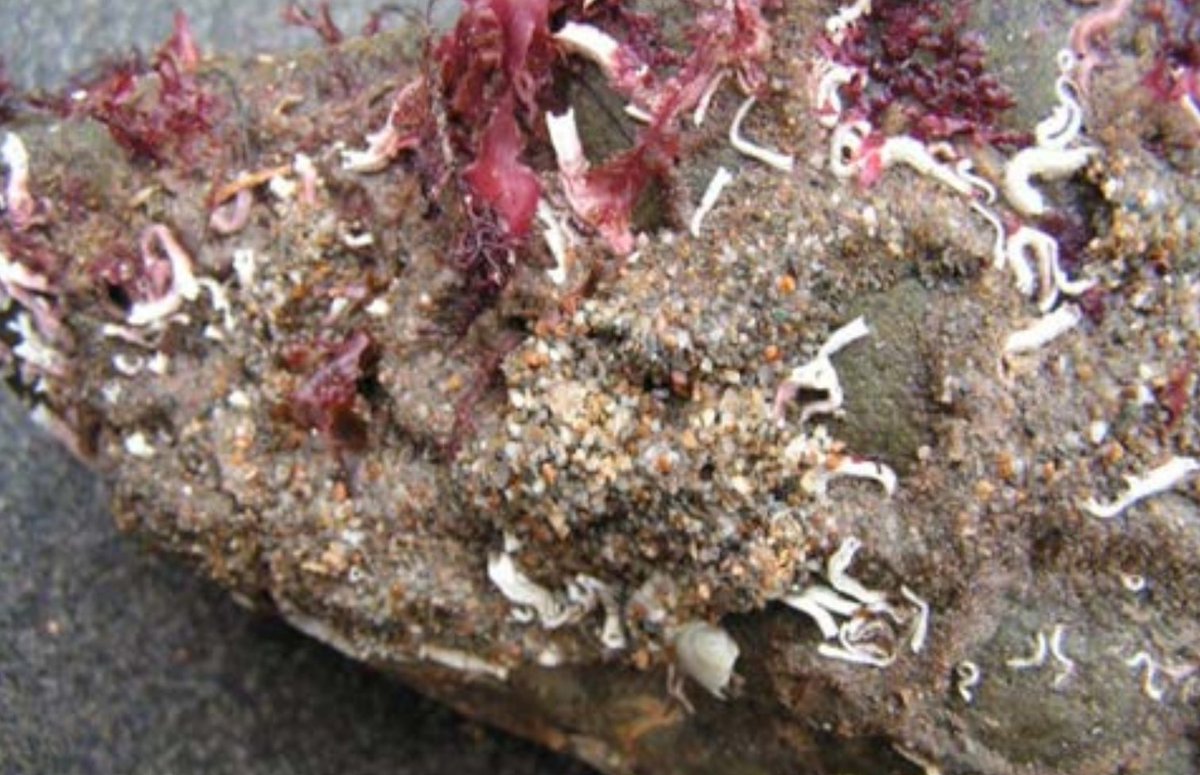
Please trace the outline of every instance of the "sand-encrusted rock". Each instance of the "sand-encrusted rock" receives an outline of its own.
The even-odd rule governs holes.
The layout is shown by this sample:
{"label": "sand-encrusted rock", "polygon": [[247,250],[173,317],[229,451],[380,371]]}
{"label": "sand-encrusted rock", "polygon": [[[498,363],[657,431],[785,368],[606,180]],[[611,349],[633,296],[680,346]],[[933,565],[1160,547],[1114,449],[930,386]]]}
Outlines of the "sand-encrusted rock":
{"label": "sand-encrusted rock", "polygon": [[[8,127],[28,151],[37,223],[3,227],[11,378],[38,417],[110,478],[118,522],[192,562],[247,602],[273,608],[300,629],[469,713],[615,772],[1194,772],[1199,663],[1200,512],[1193,468],[1200,449],[1193,396],[1200,345],[1200,192],[1184,106],[1133,114],[1147,57],[1132,46],[1149,23],[1132,15],[1110,34],[1111,53],[1082,102],[1091,161],[1067,181],[1046,185],[1054,216],[1036,221],[896,163],[874,182],[836,178],[813,86],[831,4],[803,1],[766,9],[774,46],[747,136],[794,159],[786,173],[732,151],[725,134],[742,100],[732,81],[716,91],[704,126],[687,128],[677,168],[631,258],[614,259],[605,241],[570,219],[545,135],[531,126],[525,155],[571,244],[561,266],[536,234],[521,244],[520,267],[500,293],[464,318],[443,315],[465,288],[451,261],[465,229],[479,228],[429,154],[390,159],[376,175],[345,170],[341,153],[386,119],[392,92],[429,72],[412,37],[356,41],[295,60],[229,66],[240,99],[212,130],[230,143],[168,164],[132,159],[93,123],[28,119]],[[1011,238],[1021,222],[1055,235],[1063,282],[1094,280],[1044,305],[1048,273],[1023,290],[994,261],[995,225]],[[1023,99],[1053,106],[1052,50],[1030,49],[995,3],[974,9]],[[141,326],[120,272],[155,264],[148,298],[179,290],[176,308]],[[228,235],[208,224],[237,170],[255,174],[247,221]],[[697,235],[683,227],[718,164],[737,171]],[[1010,151],[962,144],[981,174],[999,184]],[[1108,520],[1094,515],[1149,476],[1155,494]],[[1035,34],[1058,42],[1082,11],[1054,9]],[[189,258],[195,286],[183,285],[167,239],[161,225]],[[1037,348],[1020,344],[1063,320],[1070,326]],[[219,81],[200,63],[199,89]]]}

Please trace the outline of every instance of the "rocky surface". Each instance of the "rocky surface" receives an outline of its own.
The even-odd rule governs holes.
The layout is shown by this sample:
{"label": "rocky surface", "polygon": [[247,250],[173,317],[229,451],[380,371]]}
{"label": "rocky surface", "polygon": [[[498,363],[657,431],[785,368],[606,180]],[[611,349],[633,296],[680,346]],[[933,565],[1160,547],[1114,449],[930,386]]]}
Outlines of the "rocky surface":
{"label": "rocky surface", "polygon": [[584,767],[507,737],[490,733],[295,631],[274,616],[244,611],[221,590],[137,539],[115,533],[103,487],[59,445],[34,428],[10,393],[0,394],[0,422],[6,454],[0,460],[0,532],[5,571],[0,580],[0,771],[17,775],[111,772],[151,775],[164,772],[221,775],[319,774],[334,771],[354,775],[377,773],[585,773]]}
{"label": "rocky surface", "polygon": [[[767,13],[774,43],[766,87],[744,130],[758,142],[793,155],[795,168],[783,173],[735,153],[725,136],[741,98],[732,84],[718,90],[633,258],[614,260],[603,242],[579,228],[554,282],[550,250],[531,239],[511,286],[458,337],[438,323],[463,286],[446,261],[468,220],[428,205],[427,169],[399,160],[377,175],[343,170],[340,153],[382,120],[392,91],[421,72],[418,41],[385,37],[231,71],[246,110],[212,130],[242,153],[225,163],[265,173],[246,226],[227,236],[205,226],[227,168],[200,174],[183,164],[134,164],[96,123],[14,125],[31,154],[32,192],[53,204],[33,232],[72,262],[45,292],[67,329],[41,349],[14,343],[16,381],[37,415],[110,477],[119,523],[190,560],[242,599],[466,712],[615,772],[774,772],[786,770],[900,772],[1192,772],[1195,768],[1197,512],[1195,503],[1198,197],[1194,127],[1183,103],[1160,104],[1142,83],[1153,62],[1155,25],[1135,14],[1121,23],[1083,101],[1090,162],[1067,182],[1041,186],[1062,218],[1024,221],[1057,233],[1066,272],[1096,282],[1078,298],[1038,303],[1051,279],[1029,294],[993,265],[994,231],[975,198],[897,164],[869,185],[832,174],[829,130],[816,121],[814,61],[832,6],[801,1]],[[189,251],[201,284],[161,321],[141,327],[137,302],[119,294],[104,263],[152,224],[166,224]],[[1065,40],[1080,10],[1066,5],[1033,21],[980,2],[974,14],[1019,89],[1014,130],[1055,106],[1052,47],[1021,60],[1030,40]],[[1113,519],[1093,516],[1134,478],[1178,469],[1184,476]],[[738,172],[695,238],[685,217],[719,164]],[[825,356],[846,397],[842,411],[802,412],[836,392],[789,374]],[[545,141],[529,150],[551,205],[567,218]],[[1012,336],[1050,318],[1074,324],[1050,342],[1024,350]],[[977,171],[999,183],[1007,152],[970,146]],[[822,345],[860,316],[869,332],[830,353]],[[16,300],[9,314],[29,332],[38,303]],[[306,193],[295,153],[312,158],[320,185]],[[1008,237],[1021,219],[1004,203],[993,206]],[[29,244],[9,239],[9,253],[29,268]]]}

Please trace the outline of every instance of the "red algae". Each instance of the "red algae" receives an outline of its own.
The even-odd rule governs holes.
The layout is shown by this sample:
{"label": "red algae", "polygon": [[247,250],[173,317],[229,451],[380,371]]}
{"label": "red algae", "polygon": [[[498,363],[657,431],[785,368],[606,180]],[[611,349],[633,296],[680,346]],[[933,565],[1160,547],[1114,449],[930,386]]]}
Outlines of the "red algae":
{"label": "red algae", "polygon": [[181,163],[194,164],[221,151],[215,128],[228,112],[227,105],[197,78],[199,54],[186,17],[178,12],[173,34],[157,52],[148,71],[132,59],[111,65],[108,72],[84,90],[86,97],[71,112],[92,118],[105,125],[116,142],[135,157],[159,164]]}
{"label": "red algae", "polygon": [[945,4],[931,0],[906,2],[886,0],[872,4],[873,12],[850,30],[840,45],[827,40],[822,45],[832,60],[867,73],[869,87],[856,80],[843,89],[847,111],[852,117],[865,119],[878,128],[898,116],[905,125],[905,132],[924,142],[964,138],[974,143],[1017,146],[1028,144],[1028,134],[1014,132],[1003,126],[1004,115],[1016,105],[1012,93],[986,67],[987,46],[980,35],[968,30],[969,3],[958,1],[947,11]]}

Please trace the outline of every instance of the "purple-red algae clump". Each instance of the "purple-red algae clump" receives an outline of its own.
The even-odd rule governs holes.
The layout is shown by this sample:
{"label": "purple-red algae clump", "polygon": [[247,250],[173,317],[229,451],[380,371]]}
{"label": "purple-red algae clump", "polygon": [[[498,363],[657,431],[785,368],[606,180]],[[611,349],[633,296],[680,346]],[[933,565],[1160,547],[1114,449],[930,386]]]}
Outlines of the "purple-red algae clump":
{"label": "purple-red algae clump", "polygon": [[1186,100],[1200,116],[1200,17],[1197,13],[1195,0],[1181,0],[1174,2],[1167,0],[1151,0],[1147,5],[1143,15],[1157,29],[1158,45],[1154,55],[1153,65],[1143,78],[1142,83],[1158,101],[1175,103]]}
{"label": "purple-red algae clump", "polygon": [[949,8],[934,0],[882,0],[873,4],[871,14],[849,30],[839,45],[826,40],[827,53],[834,61],[866,72],[869,86],[857,78],[842,91],[850,115],[867,120],[875,127],[883,127],[890,121],[903,120],[904,132],[924,142],[965,138],[976,144],[1019,146],[1029,143],[1028,134],[1009,130],[1003,124],[1003,116],[1017,104],[1012,94],[986,67],[987,48],[982,36],[968,30],[970,5],[960,1]]}
{"label": "purple-red algae clump", "polygon": [[290,347],[284,354],[285,364],[296,370],[311,368],[313,373],[289,396],[286,411],[289,418],[300,427],[318,431],[340,448],[359,450],[366,445],[367,425],[356,410],[357,399],[363,390],[364,382],[370,379],[379,357],[377,345],[368,332],[358,330],[341,341],[318,341],[308,345]]}
{"label": "purple-red algae clump", "polygon": [[[221,148],[215,130],[228,111],[226,103],[203,84],[197,74],[200,58],[186,15],[176,13],[174,33],[156,53],[149,69],[133,58],[111,65],[106,73],[83,90],[85,95],[80,103],[69,108],[73,114],[87,116],[105,125],[116,143],[136,157],[162,164],[177,162],[193,164]],[[156,76],[150,84],[149,74]]]}

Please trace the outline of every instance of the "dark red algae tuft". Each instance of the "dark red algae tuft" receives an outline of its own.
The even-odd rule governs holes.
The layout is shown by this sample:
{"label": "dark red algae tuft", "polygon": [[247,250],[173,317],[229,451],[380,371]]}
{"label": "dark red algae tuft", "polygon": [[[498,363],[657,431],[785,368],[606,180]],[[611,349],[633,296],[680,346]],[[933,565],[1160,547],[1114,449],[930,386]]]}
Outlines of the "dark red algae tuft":
{"label": "dark red algae tuft", "polygon": [[157,52],[148,71],[135,59],[127,59],[109,66],[108,71],[82,90],[87,96],[71,110],[74,114],[87,116],[104,124],[115,141],[135,157],[161,164],[198,164],[204,157],[219,151],[221,144],[215,133],[216,126],[227,113],[227,105],[197,78],[199,55],[186,16],[178,11],[173,34]]}
{"label": "dark red algae tuft", "polygon": [[835,62],[861,69],[869,75],[869,86],[844,89],[848,112],[879,127],[899,118],[905,123],[904,131],[925,143],[964,137],[977,144],[1020,146],[1030,141],[1026,133],[1012,132],[1001,125],[1004,114],[1016,105],[1013,95],[986,66],[987,47],[982,37],[968,29],[970,4],[960,1],[949,7],[937,0],[880,0],[872,5],[872,13],[849,31],[839,46],[827,42],[828,54]]}
{"label": "dark red algae tuft", "polygon": [[373,338],[364,331],[356,331],[340,342],[317,342],[309,346],[292,347],[284,353],[285,364],[297,368],[311,365],[311,361],[318,361],[315,370],[289,397],[289,403],[285,408],[288,417],[302,428],[319,431],[337,447],[358,450],[366,446],[368,427],[356,410],[356,402],[365,380],[369,380],[378,361],[378,350]]}
{"label": "dark red algae tuft", "polygon": [[1144,86],[1159,102],[1189,105],[1191,110],[1200,117],[1200,11],[1195,0],[1151,0],[1144,11],[1144,17],[1156,27],[1158,44],[1154,54],[1153,65],[1141,80]]}

